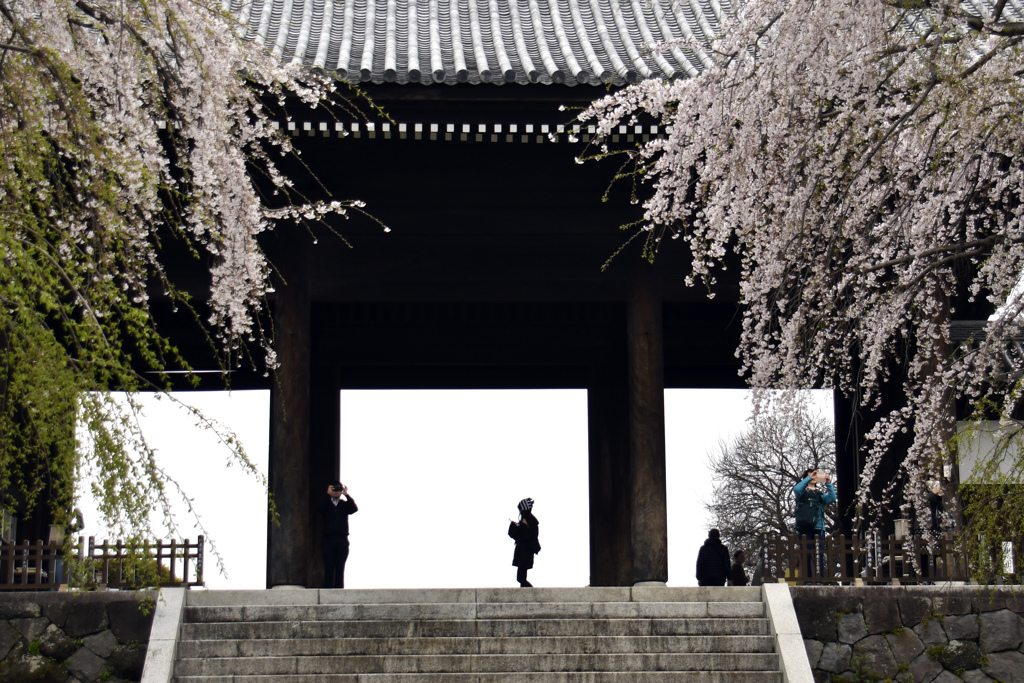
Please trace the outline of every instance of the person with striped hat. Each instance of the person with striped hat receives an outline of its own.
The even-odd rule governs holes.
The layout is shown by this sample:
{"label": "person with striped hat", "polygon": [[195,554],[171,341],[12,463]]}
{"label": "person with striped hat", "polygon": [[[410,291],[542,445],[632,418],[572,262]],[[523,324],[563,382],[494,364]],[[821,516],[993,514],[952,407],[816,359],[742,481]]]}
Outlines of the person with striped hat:
{"label": "person with striped hat", "polygon": [[533,587],[527,579],[527,571],[533,567],[534,555],[540,552],[541,548],[538,540],[539,532],[539,522],[532,512],[534,502],[532,498],[525,498],[518,503],[518,508],[520,517],[519,522],[511,522],[507,533],[515,542],[515,547],[512,565],[518,568],[516,577],[521,587]]}

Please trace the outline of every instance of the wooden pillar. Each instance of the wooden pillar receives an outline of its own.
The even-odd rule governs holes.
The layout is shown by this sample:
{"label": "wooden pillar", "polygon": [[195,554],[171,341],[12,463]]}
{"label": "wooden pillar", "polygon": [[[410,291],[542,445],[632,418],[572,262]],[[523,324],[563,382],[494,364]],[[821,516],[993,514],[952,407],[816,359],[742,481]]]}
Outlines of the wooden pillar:
{"label": "wooden pillar", "polygon": [[590,568],[590,586],[631,586],[633,573],[631,534],[631,505],[632,497],[629,480],[628,404],[626,398],[626,372],[621,343],[614,345],[618,355],[605,363],[591,368],[588,387],[589,490]]}
{"label": "wooden pillar", "polygon": [[[836,448],[836,485],[838,510],[842,532],[846,534],[863,533],[864,529],[858,527],[858,517],[862,511],[858,510],[856,503],[867,456],[865,434],[882,416],[905,405],[907,400],[903,394],[904,371],[897,367],[880,392],[881,404],[876,408],[861,406],[861,393],[857,389],[853,395],[845,395],[835,390],[833,396]],[[884,488],[900,476],[899,468],[913,440],[913,423],[906,433],[896,434],[875,469],[870,486],[870,500],[882,500]],[[872,515],[866,522],[877,525],[885,533],[893,533],[893,515],[898,513],[903,494],[901,485],[895,492],[896,502],[892,510]]]}
{"label": "wooden pillar", "polygon": [[865,426],[860,416],[858,395],[848,396],[835,389],[833,395],[834,424],[835,428],[836,478],[837,501],[841,533],[848,536],[856,532],[855,525],[856,512],[855,501],[860,474],[863,468],[861,449],[864,430]]}
{"label": "wooden pillar", "polygon": [[627,301],[627,392],[629,407],[629,453],[631,469],[630,483],[632,496],[631,508],[633,583],[666,582],[668,578],[666,485],[662,300],[657,271],[653,265],[641,261],[635,269],[630,280]]}
{"label": "wooden pillar", "polygon": [[273,310],[275,345],[279,366],[271,385],[271,408],[268,483],[278,516],[277,522],[268,518],[267,588],[284,585],[307,586],[310,582],[310,503],[309,499],[310,409],[310,319],[308,245],[305,239],[299,237],[275,254],[274,262],[283,278],[275,283],[276,293]]}
{"label": "wooden pillar", "polygon": [[313,356],[311,380],[310,459],[308,497],[310,508],[310,561],[311,565],[310,586],[323,586],[323,565],[321,551],[322,521],[315,504],[324,499],[328,485],[339,477],[340,392],[337,368],[326,359],[320,357],[314,352]]}

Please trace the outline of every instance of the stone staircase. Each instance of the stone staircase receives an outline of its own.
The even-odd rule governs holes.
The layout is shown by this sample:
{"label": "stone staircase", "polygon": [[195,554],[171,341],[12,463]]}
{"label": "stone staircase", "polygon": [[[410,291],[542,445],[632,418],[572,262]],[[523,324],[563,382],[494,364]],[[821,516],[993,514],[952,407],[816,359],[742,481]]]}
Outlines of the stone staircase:
{"label": "stone staircase", "polygon": [[347,681],[353,683],[697,683],[783,683],[777,647],[760,588],[675,588],[644,586],[631,588],[372,590],[189,591],[186,595],[174,662],[174,680],[184,683]]}

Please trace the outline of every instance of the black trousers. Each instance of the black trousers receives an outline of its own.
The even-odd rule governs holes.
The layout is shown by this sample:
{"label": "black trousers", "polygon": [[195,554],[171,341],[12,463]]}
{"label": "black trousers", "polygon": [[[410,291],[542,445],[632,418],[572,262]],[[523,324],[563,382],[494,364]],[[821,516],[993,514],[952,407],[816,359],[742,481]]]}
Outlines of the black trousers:
{"label": "black trousers", "polygon": [[517,567],[517,580],[522,587],[532,587],[532,584],[528,583],[527,576],[528,568],[521,567]]}
{"label": "black trousers", "polygon": [[345,566],[349,552],[349,542],[347,537],[326,537],[321,540],[324,565],[324,588],[344,588],[344,574]]}

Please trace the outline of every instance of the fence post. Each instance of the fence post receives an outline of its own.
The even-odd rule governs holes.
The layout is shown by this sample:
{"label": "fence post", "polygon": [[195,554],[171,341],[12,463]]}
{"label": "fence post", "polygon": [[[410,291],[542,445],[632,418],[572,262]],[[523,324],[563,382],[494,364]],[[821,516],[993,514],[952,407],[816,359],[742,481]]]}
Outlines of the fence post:
{"label": "fence post", "polygon": [[797,538],[795,550],[797,561],[795,565],[791,561],[790,568],[791,577],[798,585],[807,581],[806,572],[807,574],[806,551],[806,534],[799,534]]}
{"label": "fence post", "polygon": [[[123,552],[124,548],[123,540],[119,538],[116,542],[117,560],[117,578],[116,583],[119,585],[123,584],[124,572],[123,574],[125,552]],[[111,582],[110,579],[108,574],[107,580],[108,586]]]}
{"label": "fence post", "polygon": [[849,552],[849,545],[844,534],[839,534],[838,541],[839,577],[837,583],[842,584],[848,582],[849,569],[851,568]]}
{"label": "fence post", "polygon": [[197,585],[204,585],[203,576],[203,570],[205,546],[205,538],[202,534],[198,536],[197,562],[196,567],[196,581]]}
{"label": "fence post", "polygon": [[889,535],[887,541],[889,563],[889,572],[890,584],[896,586],[901,585],[897,575],[896,564],[896,542],[893,535]]}
{"label": "fence post", "polygon": [[104,539],[102,546],[102,554],[103,568],[102,572],[104,589],[109,583],[110,574],[109,567],[110,560],[109,545],[109,539]]}
{"label": "fence post", "polygon": [[35,561],[35,583],[38,588],[44,585],[44,574],[46,574],[44,566],[44,560],[45,554],[44,543],[42,539],[38,539],[34,549]]}
{"label": "fence post", "polygon": [[43,557],[44,555],[47,576],[46,577],[46,585],[54,587],[57,573],[57,552],[56,548],[60,547],[48,540],[42,549]]}
{"label": "fence post", "polygon": [[852,566],[853,576],[852,584],[855,586],[862,586],[864,582],[861,573],[861,560],[862,550],[866,551],[866,546],[862,547],[862,540],[856,532],[851,539]]}
{"label": "fence post", "polygon": [[[776,581],[780,583],[787,583],[788,578],[786,572],[792,573],[792,536],[780,537],[775,547],[776,555]],[[782,566],[783,559],[784,557],[788,566],[784,570]]]}
{"label": "fence post", "polygon": [[170,582],[172,586],[175,584],[176,576],[176,564],[175,566],[177,543],[173,538],[170,544]]}
{"label": "fence post", "polygon": [[185,538],[183,542],[182,554],[183,556],[182,585],[187,586],[188,584],[189,550],[190,548],[189,539]]}
{"label": "fence post", "polygon": [[867,557],[867,574],[869,578],[873,572],[873,581],[882,581],[882,549],[878,531],[868,531],[867,536],[867,546],[870,551]]}
{"label": "fence post", "polygon": [[903,573],[904,577],[911,577],[921,582],[921,539],[913,535],[910,539],[910,546],[912,554],[910,557],[910,574],[907,573],[906,563],[906,557],[903,558]]}
{"label": "fence post", "polygon": [[93,536],[89,536],[88,539],[88,546],[87,567],[88,575],[92,583],[96,584],[96,571],[94,559],[95,553],[95,540]]}
{"label": "fence post", "polygon": [[156,546],[156,566],[157,576],[158,582],[162,584],[162,580],[160,576],[160,568],[162,559],[164,559],[163,552],[163,543],[162,539],[157,539]]}
{"label": "fence post", "polygon": [[[142,554],[145,559],[146,565],[148,567],[148,563],[152,556],[152,549],[149,540],[145,540],[143,544]],[[137,570],[134,579],[136,583],[141,584],[139,580],[139,573]],[[159,572],[159,562],[156,560],[157,572]],[[145,578],[145,569],[143,569],[143,578]]]}
{"label": "fence post", "polygon": [[50,574],[49,584],[52,586],[59,586],[58,579],[58,564],[60,564],[60,578],[63,583],[64,568],[66,564],[64,554],[64,542],[62,541],[57,543],[49,542],[49,550],[48,554],[49,558]]}
{"label": "fence post", "polygon": [[[78,536],[77,555],[74,564],[68,568],[68,584],[72,584],[74,576],[72,572],[76,569],[80,571],[83,564],[85,552],[85,540],[83,536]],[[84,577],[84,572],[79,575]]]}
{"label": "fence post", "polygon": [[15,585],[15,576],[14,572],[15,560],[15,550],[13,546],[8,545],[6,546],[2,546],[3,560],[5,564],[5,574],[6,582],[11,585]]}

